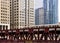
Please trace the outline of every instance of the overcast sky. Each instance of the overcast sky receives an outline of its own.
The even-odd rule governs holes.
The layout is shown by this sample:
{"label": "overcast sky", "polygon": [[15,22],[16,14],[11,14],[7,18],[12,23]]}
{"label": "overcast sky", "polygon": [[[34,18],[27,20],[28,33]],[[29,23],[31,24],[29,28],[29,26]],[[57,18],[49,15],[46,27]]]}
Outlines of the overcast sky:
{"label": "overcast sky", "polygon": [[35,8],[38,8],[43,6],[43,0],[35,0]]}
{"label": "overcast sky", "polygon": [[[43,0],[35,0],[35,9],[38,8],[43,7]],[[60,23],[60,0],[58,0],[58,19]]]}

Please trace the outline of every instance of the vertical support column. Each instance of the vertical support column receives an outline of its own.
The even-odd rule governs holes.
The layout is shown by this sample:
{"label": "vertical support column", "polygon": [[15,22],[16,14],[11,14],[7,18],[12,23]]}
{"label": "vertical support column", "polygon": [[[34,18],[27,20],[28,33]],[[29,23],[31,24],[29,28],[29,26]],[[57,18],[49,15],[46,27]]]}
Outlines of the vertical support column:
{"label": "vertical support column", "polygon": [[20,40],[22,40],[22,35],[20,33]]}
{"label": "vertical support column", "polygon": [[39,28],[38,30],[38,41],[39,39]]}
{"label": "vertical support column", "polygon": [[54,40],[53,36],[54,37],[52,32],[52,41],[53,40]]}
{"label": "vertical support column", "polygon": [[56,26],[55,29],[55,40],[57,40],[56,30]]}
{"label": "vertical support column", "polygon": [[2,30],[2,25],[0,25],[0,30]]}
{"label": "vertical support column", "polygon": [[27,34],[25,34],[26,39],[24,40],[27,40]]}
{"label": "vertical support column", "polygon": [[33,40],[33,33],[31,33],[30,36],[31,36],[31,40]]}
{"label": "vertical support column", "polygon": [[7,40],[9,40],[9,35],[7,35]]}
{"label": "vertical support column", "polygon": [[8,28],[8,26],[6,26],[6,31]]}
{"label": "vertical support column", "polygon": [[5,31],[6,29],[6,24],[5,26]]}
{"label": "vertical support column", "polygon": [[49,39],[48,38],[49,28],[47,26],[45,29],[45,33],[44,31],[45,35],[44,33],[45,37],[45,40]]}
{"label": "vertical support column", "polygon": [[34,35],[36,41],[36,37],[34,33]]}
{"label": "vertical support column", "polygon": [[2,31],[3,29],[3,24],[2,26]]}
{"label": "vertical support column", "polygon": [[8,33],[9,39],[7,40],[10,40],[10,35]]}
{"label": "vertical support column", "polygon": [[24,40],[25,40],[24,35],[24,30],[26,29],[23,29],[23,37],[22,35],[23,39]]}
{"label": "vertical support column", "polygon": [[3,30],[5,30],[5,25],[3,25]]}

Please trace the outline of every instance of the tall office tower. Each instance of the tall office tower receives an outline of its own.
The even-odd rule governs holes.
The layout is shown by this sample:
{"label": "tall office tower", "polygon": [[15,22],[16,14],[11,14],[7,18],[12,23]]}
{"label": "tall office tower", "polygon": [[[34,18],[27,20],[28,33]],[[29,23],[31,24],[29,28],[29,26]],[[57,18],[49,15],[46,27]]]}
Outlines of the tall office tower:
{"label": "tall office tower", "polygon": [[11,23],[11,28],[15,28],[18,29],[16,28],[21,29],[19,28],[27,26],[31,26],[35,25],[35,21],[34,8],[34,0],[10,0],[11,5],[10,9],[11,7],[11,13],[10,11],[11,15],[11,21],[10,19]]}
{"label": "tall office tower", "polygon": [[43,8],[39,8],[35,10],[35,25],[39,25],[44,24],[44,9]]}
{"label": "tall office tower", "polygon": [[0,29],[3,29],[1,30],[6,29],[10,29],[10,3],[9,2],[11,1],[7,0],[0,0]]}
{"label": "tall office tower", "polygon": [[44,20],[45,24],[53,24],[58,23],[58,0],[43,0],[43,2],[44,6],[43,4],[44,10]]}

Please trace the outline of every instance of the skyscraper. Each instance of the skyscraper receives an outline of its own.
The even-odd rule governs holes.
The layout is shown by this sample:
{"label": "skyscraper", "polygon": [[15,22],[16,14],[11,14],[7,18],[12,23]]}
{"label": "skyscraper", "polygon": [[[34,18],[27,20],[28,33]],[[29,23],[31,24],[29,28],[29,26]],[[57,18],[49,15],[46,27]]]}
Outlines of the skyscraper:
{"label": "skyscraper", "polygon": [[44,24],[44,8],[42,7],[43,8],[39,8],[35,10],[35,25],[39,25]]}
{"label": "skyscraper", "polygon": [[44,13],[44,24],[53,24],[58,23],[58,0],[43,0]]}
{"label": "skyscraper", "polygon": [[10,0],[11,8],[10,6],[11,10],[11,13],[10,11],[11,15],[11,21],[10,19],[11,23],[11,28],[17,28],[15,29],[19,28],[20,29],[22,27],[29,26],[33,26],[35,24],[35,20],[34,9],[34,0]]}
{"label": "skyscraper", "polygon": [[10,29],[10,3],[9,2],[11,1],[7,0],[0,0],[0,29],[3,29],[1,30],[6,29]]}

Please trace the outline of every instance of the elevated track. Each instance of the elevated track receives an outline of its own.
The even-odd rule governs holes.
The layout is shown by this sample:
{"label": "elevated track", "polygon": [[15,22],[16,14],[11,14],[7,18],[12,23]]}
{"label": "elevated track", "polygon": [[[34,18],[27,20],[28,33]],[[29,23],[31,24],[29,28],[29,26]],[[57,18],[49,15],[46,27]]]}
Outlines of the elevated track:
{"label": "elevated track", "polygon": [[38,26],[26,27],[18,29],[12,29],[0,30],[0,43],[60,43],[60,25],[41,25],[43,26]]}

